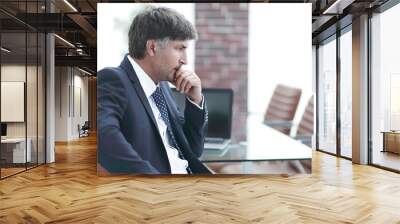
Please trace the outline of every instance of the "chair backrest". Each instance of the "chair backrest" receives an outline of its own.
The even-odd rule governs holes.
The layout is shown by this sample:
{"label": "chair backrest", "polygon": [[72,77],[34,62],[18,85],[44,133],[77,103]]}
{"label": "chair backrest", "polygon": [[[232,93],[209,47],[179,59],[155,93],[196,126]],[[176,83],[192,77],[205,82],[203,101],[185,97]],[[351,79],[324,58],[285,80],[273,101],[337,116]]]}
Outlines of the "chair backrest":
{"label": "chair backrest", "polygon": [[89,129],[90,127],[90,125],[89,121],[85,121],[84,126],[83,124],[82,129]]}
{"label": "chair backrest", "polygon": [[314,99],[312,95],[309,100],[305,110],[299,124],[296,135],[313,135],[314,131]]}
{"label": "chair backrest", "polygon": [[[279,83],[276,87],[272,96],[264,117],[264,121],[292,121],[295,115],[301,95],[302,91],[301,89],[283,85]],[[286,134],[290,134],[291,127],[285,127],[274,126],[274,128]]]}

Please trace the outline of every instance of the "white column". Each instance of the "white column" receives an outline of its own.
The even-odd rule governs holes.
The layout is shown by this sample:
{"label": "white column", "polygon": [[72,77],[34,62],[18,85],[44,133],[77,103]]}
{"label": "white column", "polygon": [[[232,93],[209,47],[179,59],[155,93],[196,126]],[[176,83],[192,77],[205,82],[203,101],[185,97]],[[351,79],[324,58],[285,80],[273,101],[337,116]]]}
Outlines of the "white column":
{"label": "white column", "polygon": [[368,15],[361,15],[361,16],[353,20],[352,27],[352,77],[352,92],[353,96],[352,105],[352,162],[359,164],[367,164],[368,160],[368,97],[368,75],[368,65],[367,61],[368,53]]}
{"label": "white column", "polygon": [[55,66],[55,55],[54,50],[55,46],[54,41],[54,34],[46,34],[46,59],[47,63],[46,72],[47,70],[46,77],[46,86],[47,84],[46,91],[47,89],[46,95],[47,99],[46,100],[47,105],[46,110],[46,146],[47,144],[46,151],[46,163],[51,163],[55,161],[55,147],[54,143],[55,125]]}
{"label": "white column", "polygon": [[[55,147],[54,143],[55,127],[55,45],[54,34],[50,33],[46,35],[46,95],[46,163],[50,163],[55,162]],[[54,12],[54,5],[50,1],[46,1],[47,12]]]}

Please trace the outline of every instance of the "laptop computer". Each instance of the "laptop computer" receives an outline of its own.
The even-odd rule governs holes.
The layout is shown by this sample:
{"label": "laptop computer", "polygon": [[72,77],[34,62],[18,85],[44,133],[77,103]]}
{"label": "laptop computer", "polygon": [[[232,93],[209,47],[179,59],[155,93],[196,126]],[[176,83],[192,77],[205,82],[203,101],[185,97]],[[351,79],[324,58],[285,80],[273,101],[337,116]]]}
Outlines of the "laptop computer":
{"label": "laptop computer", "polygon": [[[230,89],[226,89],[206,88],[202,90],[206,101],[208,112],[208,129],[206,135],[204,148],[207,149],[223,150],[228,146],[231,140],[232,116],[233,95],[233,91]],[[173,94],[180,110],[183,112],[185,107],[185,96],[173,89]]]}

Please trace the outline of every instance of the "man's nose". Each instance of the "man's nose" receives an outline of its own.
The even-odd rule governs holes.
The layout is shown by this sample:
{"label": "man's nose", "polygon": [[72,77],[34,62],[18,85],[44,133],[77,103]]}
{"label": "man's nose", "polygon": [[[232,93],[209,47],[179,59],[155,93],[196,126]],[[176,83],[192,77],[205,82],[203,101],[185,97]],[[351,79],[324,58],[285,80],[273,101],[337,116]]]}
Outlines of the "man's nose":
{"label": "man's nose", "polygon": [[181,56],[180,61],[179,59],[180,64],[186,65],[187,63],[187,56],[185,51]]}
{"label": "man's nose", "polygon": [[186,59],[180,59],[179,62],[181,65],[186,65],[187,63]]}

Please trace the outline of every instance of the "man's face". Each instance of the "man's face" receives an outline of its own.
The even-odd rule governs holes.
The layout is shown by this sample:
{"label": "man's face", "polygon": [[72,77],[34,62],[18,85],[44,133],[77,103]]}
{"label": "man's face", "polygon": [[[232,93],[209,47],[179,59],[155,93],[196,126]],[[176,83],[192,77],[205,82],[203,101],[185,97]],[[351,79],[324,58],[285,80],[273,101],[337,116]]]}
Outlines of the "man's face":
{"label": "man's face", "polygon": [[158,46],[155,56],[155,68],[157,72],[158,79],[161,81],[168,81],[173,83],[175,76],[175,72],[179,69],[182,64],[187,64],[187,55],[186,51],[188,46],[188,41],[174,41],[170,40],[164,48]]}

